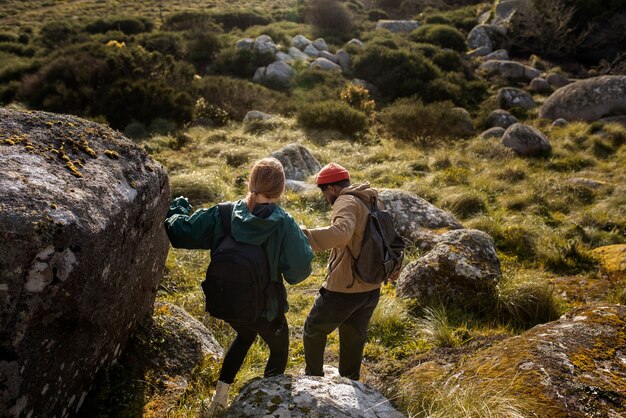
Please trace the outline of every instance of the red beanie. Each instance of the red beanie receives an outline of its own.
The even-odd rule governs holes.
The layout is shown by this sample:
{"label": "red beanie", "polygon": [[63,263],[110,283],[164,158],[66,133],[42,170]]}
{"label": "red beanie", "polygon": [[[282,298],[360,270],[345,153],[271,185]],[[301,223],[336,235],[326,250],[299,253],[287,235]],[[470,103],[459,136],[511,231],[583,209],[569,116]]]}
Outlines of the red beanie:
{"label": "red beanie", "polygon": [[320,185],[332,183],[337,182],[343,180],[349,180],[350,176],[348,171],[343,167],[335,163],[330,163],[322,168],[318,174],[316,182],[318,186]]}

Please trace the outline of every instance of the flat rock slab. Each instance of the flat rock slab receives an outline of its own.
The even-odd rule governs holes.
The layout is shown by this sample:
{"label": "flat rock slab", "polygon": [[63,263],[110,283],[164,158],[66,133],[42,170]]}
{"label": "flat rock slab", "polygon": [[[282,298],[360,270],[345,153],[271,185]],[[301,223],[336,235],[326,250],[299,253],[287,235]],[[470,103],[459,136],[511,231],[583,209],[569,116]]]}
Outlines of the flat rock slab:
{"label": "flat rock slab", "polygon": [[322,377],[281,375],[269,378],[254,380],[241,390],[240,394],[233,402],[226,414],[227,417],[270,417],[289,418],[293,417],[376,418],[400,418],[405,417],[393,407],[388,400],[378,392],[359,382],[336,376],[326,376]]}
{"label": "flat rock slab", "polygon": [[144,150],[108,127],[75,117],[41,112],[16,111],[0,108],[0,209],[0,269],[2,273],[0,315],[0,409],[8,416],[70,416],[79,409],[98,370],[111,364],[119,355],[136,325],[152,308],[169,246],[162,223],[170,200],[168,179],[163,167],[150,158]]}

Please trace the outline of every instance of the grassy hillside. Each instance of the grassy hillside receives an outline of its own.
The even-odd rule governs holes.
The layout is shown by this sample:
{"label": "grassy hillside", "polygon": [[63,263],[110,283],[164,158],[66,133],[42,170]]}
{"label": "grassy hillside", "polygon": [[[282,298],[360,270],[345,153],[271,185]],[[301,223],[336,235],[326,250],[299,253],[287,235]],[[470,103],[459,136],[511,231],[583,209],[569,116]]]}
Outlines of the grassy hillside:
{"label": "grassy hillside", "polygon": [[[626,242],[626,128],[620,124],[575,122],[559,127],[537,117],[537,110],[511,109],[516,118],[545,132],[553,151],[537,158],[520,157],[496,139],[481,139],[476,135],[487,126],[487,115],[499,106],[494,96],[500,86],[526,87],[525,83],[479,77],[478,62],[464,57],[466,35],[489,5],[474,2],[408,1],[335,1],[325,10],[317,10],[308,2],[282,0],[229,2],[215,1],[8,0],[0,4],[0,104],[77,114],[115,127],[140,144],[169,171],[173,196],[187,195],[195,209],[243,197],[249,170],[254,161],[290,143],[304,144],[322,164],[334,161],[349,169],[354,182],[369,181],[373,187],[408,190],[453,213],[466,227],[485,231],[493,237],[504,272],[497,306],[484,306],[480,315],[449,306],[423,305],[396,297],[394,283],[384,286],[382,299],[372,321],[365,353],[363,379],[385,393],[399,409],[411,416],[527,416],[527,401],[502,393],[484,393],[441,385],[429,391],[407,384],[403,373],[428,360],[456,361],[469,353],[556,317],[574,306],[597,300],[626,303],[626,292],[622,277],[605,273],[591,252],[594,248]],[[294,63],[295,75],[288,86],[252,84],[255,69],[273,62],[271,57],[234,48],[238,39],[269,34],[284,51],[294,35],[324,36],[333,52],[343,47],[351,54],[353,67],[342,74],[325,72]],[[183,307],[210,328],[225,348],[235,335],[228,326],[205,315],[200,285],[210,258],[207,252],[171,249],[158,298]],[[303,368],[302,326],[325,274],[327,254],[316,254],[313,276],[289,290],[290,356],[287,373],[299,374]],[[135,397],[124,376],[97,396],[125,402],[103,402],[91,416],[128,416],[137,411],[152,417],[152,406],[143,406],[143,395],[155,391],[155,373],[148,373],[138,382],[140,396]],[[203,399],[211,397],[220,363],[210,361],[198,367],[183,399],[170,409],[169,416],[195,416]],[[300,222],[311,227],[328,225],[330,209],[317,190],[300,194],[287,192],[281,204]],[[250,378],[262,375],[268,352],[263,343],[256,341],[230,393],[232,398]],[[374,30],[376,19],[391,17],[417,18],[424,27],[407,35]],[[562,69],[545,57],[521,55],[519,61],[568,76],[586,76],[589,69],[563,61]],[[246,125],[241,121],[248,110],[260,110],[276,115],[269,121]],[[335,332],[328,341],[327,362],[336,366],[339,340]],[[467,132],[459,105],[468,111],[476,132]],[[345,45],[353,36],[365,41],[365,49]],[[420,258],[420,250],[410,247],[406,263]],[[345,20],[340,29],[324,24],[338,16]],[[356,77],[373,83],[369,90],[351,82]],[[534,99],[541,104],[547,96],[534,94]]]}

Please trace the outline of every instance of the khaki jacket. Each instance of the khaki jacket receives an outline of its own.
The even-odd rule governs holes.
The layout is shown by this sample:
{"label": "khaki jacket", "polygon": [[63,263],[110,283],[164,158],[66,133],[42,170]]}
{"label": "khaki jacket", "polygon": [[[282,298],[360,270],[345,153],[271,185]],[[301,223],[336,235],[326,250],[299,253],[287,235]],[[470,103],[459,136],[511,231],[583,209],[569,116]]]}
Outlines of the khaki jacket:
{"label": "khaki jacket", "polygon": [[[328,290],[345,293],[361,293],[380,288],[381,284],[372,284],[363,282],[353,270],[353,257],[357,258],[360,253],[364,233],[370,210],[360,198],[347,193],[357,193],[368,201],[374,196],[378,197],[378,193],[367,184],[353,185],[343,189],[332,208],[331,225],[326,227],[303,230],[315,252],[331,249],[328,270],[323,286]],[[380,201],[378,205],[382,208]]]}

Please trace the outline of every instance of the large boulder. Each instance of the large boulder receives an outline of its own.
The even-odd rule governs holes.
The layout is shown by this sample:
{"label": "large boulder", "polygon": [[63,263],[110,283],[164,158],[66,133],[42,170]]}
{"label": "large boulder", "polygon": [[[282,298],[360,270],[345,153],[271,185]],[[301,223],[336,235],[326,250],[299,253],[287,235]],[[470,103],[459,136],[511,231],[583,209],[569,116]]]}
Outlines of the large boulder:
{"label": "large boulder", "polygon": [[270,155],[280,161],[284,168],[286,178],[292,180],[297,180],[301,181],[305,180],[310,176],[318,173],[321,168],[321,164],[311,154],[305,147],[299,144],[290,144],[274,152]]}
{"label": "large boulder", "polygon": [[522,13],[531,4],[531,0],[499,0],[495,2],[495,7],[493,13],[492,24],[497,26],[505,30],[508,29],[514,16],[519,13]]}
{"label": "large boulder", "polygon": [[225,414],[226,417],[290,417],[315,418],[319,417],[372,418],[400,418],[405,417],[393,407],[388,400],[379,393],[360,382],[337,376],[301,376],[281,375],[274,377],[254,380],[244,387]]}
{"label": "large boulder", "polygon": [[253,50],[254,48],[255,43],[255,39],[251,38],[242,38],[236,42],[236,49],[238,49]]}
{"label": "large boulder", "polygon": [[271,37],[267,35],[261,35],[255,39],[254,44],[254,50],[261,54],[268,54],[275,55],[278,50],[277,45],[273,41]]}
{"label": "large boulder", "polygon": [[519,107],[527,109],[531,109],[536,107],[537,105],[531,95],[523,90],[517,88],[509,87],[505,87],[498,90],[497,101],[500,106],[504,109],[510,109],[514,107]]}
{"label": "large boulder", "polygon": [[328,46],[326,42],[323,38],[319,38],[315,40],[314,40],[312,44],[318,51],[324,51],[328,52],[329,50]]}
{"label": "large boulder", "polygon": [[494,138],[501,139],[505,132],[505,129],[501,127],[497,126],[490,128],[482,132],[479,136],[482,139],[489,139]]}
{"label": "large boulder", "polygon": [[482,72],[491,75],[496,75],[511,80],[527,80],[529,81],[539,76],[541,72],[534,68],[522,64],[515,61],[503,60],[489,60],[482,63],[478,69]]}
{"label": "large boulder", "polygon": [[551,150],[551,145],[541,131],[534,127],[520,123],[516,123],[508,128],[502,137],[502,143],[505,147],[510,148],[518,154],[524,156],[543,156],[549,154]]}
{"label": "large boulder", "polygon": [[299,34],[292,38],[292,40],[291,45],[301,51],[308,45],[310,45],[312,42],[307,38],[303,35]]}
{"label": "large boulder", "polygon": [[556,321],[536,326],[520,335],[500,342],[467,358],[449,374],[453,380],[450,384],[462,386],[468,383],[480,393],[486,390],[520,402],[527,410],[527,416],[558,417],[626,417],[626,374],[625,363],[626,343],[626,305],[607,305],[577,307]]}
{"label": "large boulder", "polygon": [[469,49],[485,48],[489,53],[493,51],[494,45],[492,38],[492,28],[488,25],[478,25],[473,28],[468,35],[467,42]]}
{"label": "large boulder", "polygon": [[312,58],[316,58],[320,56],[320,51],[311,44],[309,44],[303,49],[303,53]]}
{"label": "large boulder", "polygon": [[497,256],[493,239],[487,234],[478,230],[460,229],[447,232],[442,235],[433,249],[417,260],[407,265],[402,271],[397,283],[398,294],[404,297],[414,298],[425,303],[432,301],[452,302],[457,305],[470,308],[476,306],[480,306],[486,300],[492,300],[501,277],[500,263]]}
{"label": "large boulder", "polygon": [[74,117],[40,112],[24,112],[0,108],[0,159],[3,165],[0,175],[0,269],[2,273],[0,316],[0,408],[6,416],[73,416],[81,406],[97,371],[108,366],[117,359],[138,322],[151,312],[169,245],[163,226],[170,199],[168,178],[162,166],[151,159],[143,149],[113,130],[99,124]]}
{"label": "large boulder", "polygon": [[379,189],[379,196],[385,207],[392,217],[394,224],[398,233],[415,244],[422,249],[430,249],[436,244],[442,231],[464,228],[452,214],[436,207],[427,201],[412,193],[401,190],[393,189]]}
{"label": "large boulder", "polygon": [[344,71],[349,70],[351,66],[351,57],[349,53],[342,49],[340,49],[335,53],[337,63],[339,64]]}
{"label": "large boulder", "polygon": [[256,70],[253,79],[254,82],[264,84],[273,87],[285,88],[288,87],[291,80],[295,74],[295,70],[287,63],[283,61],[276,61],[265,67],[261,67]]}
{"label": "large boulder", "polygon": [[288,53],[294,60],[299,61],[307,61],[310,57],[307,55],[299,49],[295,47],[290,47],[288,51]]}
{"label": "large boulder", "polygon": [[618,113],[626,111],[626,75],[602,76],[575,82],[560,88],[549,97],[541,107],[539,116],[542,118],[553,119],[563,118],[567,120],[577,120],[594,121],[613,113]]}
{"label": "large boulder", "polygon": [[[102,375],[86,400],[84,409],[80,414],[84,416],[95,416],[98,409],[107,408],[111,416],[134,416],[133,406],[140,403],[145,411],[150,411],[150,416],[167,416],[168,410],[179,401],[189,386],[194,370],[201,364],[206,367],[209,363],[217,371],[223,355],[223,350],[210,331],[200,322],[180,307],[166,302],[156,302],[153,314],[140,323],[116,365],[112,366],[107,373]],[[134,397],[139,399],[111,405],[110,399],[115,398],[128,400]],[[150,376],[150,382],[145,382],[146,376]]]}
{"label": "large boulder", "polygon": [[419,23],[415,20],[379,20],[376,24],[376,29],[385,29],[391,32],[398,33],[407,33],[413,31],[419,27]]}
{"label": "large boulder", "polygon": [[543,94],[552,93],[552,88],[549,82],[543,78],[539,77],[535,77],[537,78],[532,79],[528,86],[528,90],[532,92]]}
{"label": "large boulder", "polygon": [[340,66],[326,58],[321,57],[316,59],[308,66],[311,68],[319,69],[325,71],[332,71],[339,72],[342,70]]}

